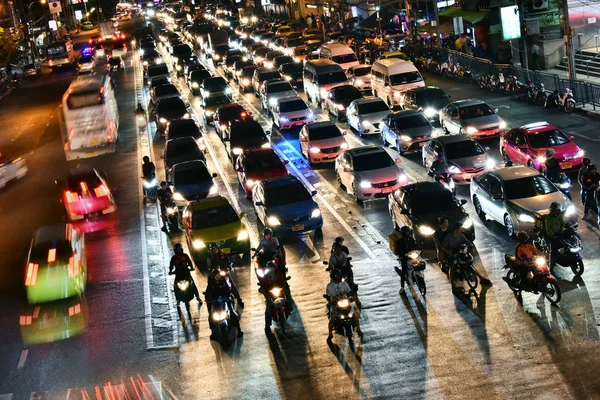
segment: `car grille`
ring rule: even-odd
[[[483,171],[486,168],[482,166],[483,167],[470,168],[466,168],[463,170],[467,173],[473,174],[476,173]]]
[[[388,193],[375,193],[374,198],[384,198],[388,196]]]
[[[372,123],[373,126],[377,129],[381,128],[380,127],[380,123]]]
[[[284,224],[296,224],[305,221],[309,219],[309,216],[307,215],[303,216],[301,216],[292,218],[284,219],[281,222]]]
[[[498,126],[494,126],[492,127],[485,128],[481,129],[478,129],[480,132],[493,131],[498,129],[500,127]]]
[[[321,149],[321,152],[327,154],[338,152],[340,150],[340,146],[336,146],[336,147]]]
[[[375,188],[382,188],[389,187],[393,186],[397,184],[398,180],[396,178],[396,180],[385,182],[380,183],[376,183],[372,184],[372,187]]]
[[[302,116],[304,117],[292,118],[289,120],[293,122],[297,121],[301,121],[305,119],[307,117]]]

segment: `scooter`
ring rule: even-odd
[[[192,279],[182,279],[178,280],[176,279],[174,283],[174,292],[178,307],[180,302],[184,302],[188,314],[191,319],[190,302],[194,297],[194,292],[193,288],[195,284]]]
[[[232,301],[231,295],[228,297],[220,296],[213,300],[206,299],[207,305],[210,304],[210,328],[223,348],[227,347],[231,340],[233,335],[236,330],[231,323],[231,317],[228,302]]]
[[[577,224],[571,222],[567,224],[565,229],[561,236],[559,248],[551,252],[550,246],[543,235],[539,234],[540,230],[537,230],[538,234],[537,238],[533,240],[533,245],[539,250],[545,253],[550,258],[550,268],[553,269],[557,264],[563,267],[570,268],[576,276],[581,276],[584,272],[584,263],[581,254],[582,248],[582,244],[577,232]]]
[[[142,177],[143,181],[144,193],[145,191],[146,198],[152,202],[156,202],[158,193],[158,186],[156,177],[155,173],[151,173],[153,174],[147,179],[144,177]]]
[[[521,291],[531,292],[536,294],[541,293],[555,306],[561,299],[561,292],[555,277],[551,274],[546,262],[545,257],[537,257],[535,261],[535,268],[527,273],[527,278],[523,278],[519,272],[525,267],[516,263],[514,255],[505,254],[505,265],[502,269],[508,269],[507,274],[503,278],[507,283],[510,289],[516,294],[520,294]]]
[[[539,83],[536,85],[532,85],[528,92],[528,97],[531,102],[538,105],[543,106],[545,105],[547,100],[547,96],[545,92],[545,86],[543,83]]]
[[[328,261],[323,262],[324,265],[328,266],[325,271],[330,272],[332,268],[338,269],[342,276],[342,280],[348,283],[352,291],[352,295],[356,298],[357,305],[361,304],[358,300],[358,286],[354,282],[354,277],[351,263],[352,257],[348,257],[346,265],[341,268],[330,267]]]
[[[455,265],[455,270],[454,277],[456,281],[466,282],[471,289],[477,288],[479,282],[477,274],[475,272],[473,265],[473,257],[468,250],[468,246],[463,245],[459,251],[454,256],[452,261]]]
[[[424,271],[426,267],[425,261],[420,257],[421,251],[419,250],[413,250],[404,256],[408,258],[407,265],[407,276],[410,283],[416,282],[422,296],[426,296],[426,286],[424,278]],[[402,276],[402,272],[399,267],[394,267],[396,273],[400,276]],[[401,258],[397,260],[401,263]]]
[[[336,333],[347,337],[350,345],[353,346],[353,333],[355,326],[354,318],[353,317],[352,298],[348,296],[342,296],[332,299],[327,295],[323,295],[324,298],[328,300],[328,302],[333,302],[332,307],[335,307],[336,313],[334,323],[334,329]],[[328,318],[333,318],[330,314]]]
[[[169,232],[174,232],[179,230],[179,215],[178,208],[174,200],[170,198],[170,200],[165,202],[166,216],[168,227]]]
[[[285,291],[283,288],[275,286],[269,290],[269,304],[268,306],[272,307],[271,313],[272,319],[274,322],[278,323],[283,333],[285,333],[285,322],[289,317],[290,311],[286,305],[288,301]]]
[[[451,173],[437,173],[431,170],[430,169],[429,174],[429,175],[433,177],[435,181],[441,183],[445,188],[449,190],[455,195],[456,193],[456,189],[454,181]]]

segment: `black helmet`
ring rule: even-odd
[[[220,249],[220,247],[218,243],[216,242],[212,242],[210,245],[211,250],[214,249]]]
[[[560,204],[557,202],[552,202],[550,205],[550,214],[553,215],[558,215],[562,212]]]
[[[176,255],[182,255],[184,251],[183,248],[183,247],[180,243],[176,243],[174,246],[174,251]]]
[[[333,250],[335,251],[339,249],[341,252],[342,250],[342,245],[341,243],[336,241],[337,242],[334,242],[333,246]]]
[[[267,236],[268,235],[273,236],[273,231],[272,229],[267,227],[263,231],[263,236]]]
[[[412,230],[407,226],[403,226],[400,230],[401,235],[405,237],[410,237],[412,234]]]
[[[335,268],[331,271],[330,276],[331,280],[336,283],[337,283],[341,282],[342,278],[342,275],[340,270],[336,268]]]
[[[143,162],[145,163],[149,163],[150,162],[150,158],[148,156],[144,156],[143,158]]]
[[[523,231],[522,231],[517,234],[517,239],[519,242],[520,243],[527,243],[529,239],[529,237],[527,233]]]
[[[588,166],[590,165],[591,161],[589,158],[586,157],[582,159],[582,161],[583,165]]]
[[[162,186],[166,186],[167,184],[167,182],[165,181],[161,181],[160,184],[161,188]]]
[[[340,236],[339,236],[335,238],[335,243],[343,244],[344,240],[344,237]]]

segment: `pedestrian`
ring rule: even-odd
[[[535,71],[541,69],[540,64],[540,60],[542,56],[542,48],[537,44],[535,42],[531,48],[532,55],[534,67]]]
[[[313,21],[310,15],[309,14],[306,18],[306,24],[308,28],[311,28],[312,27],[312,23]]]
[[[598,211],[596,195],[597,195],[597,189],[600,182],[600,175],[595,164],[590,164],[588,168],[588,172],[583,181],[583,187],[585,191],[585,196],[586,200],[584,210],[583,219],[587,218],[589,211],[597,212]]]
[[[580,191],[582,203],[585,207],[586,202],[585,197],[586,199],[586,192],[584,188],[584,184],[587,177],[588,172],[588,168],[591,162],[589,158],[585,157],[582,161],[582,165],[578,172],[578,176],[577,178],[579,185],[580,183],[581,191]]]

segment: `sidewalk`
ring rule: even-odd
[[[596,106],[594,111],[594,106],[590,104],[586,104],[585,106],[575,108],[576,112],[582,113],[592,118],[600,120],[600,107]],[[576,80],[583,81],[591,84],[600,85],[600,78],[592,77],[588,77],[584,74],[576,74]],[[569,79],[568,72],[556,69],[555,68],[544,71],[540,71],[558,75],[561,79]]]

